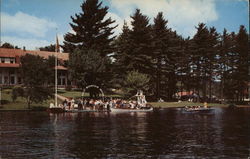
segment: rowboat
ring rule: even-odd
[[[153,111],[153,107],[143,108],[136,109],[126,108],[112,108],[111,106],[110,111],[113,112],[149,112]]]
[[[190,112],[194,113],[198,112],[197,113],[199,112],[204,113],[208,113],[214,111],[214,109],[212,108],[198,107],[199,108],[186,107],[182,109],[186,112]]]

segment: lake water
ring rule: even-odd
[[[184,113],[178,109],[171,109],[159,110],[148,113],[76,113],[50,114],[46,112],[0,112],[0,158],[42,158],[46,159],[51,158],[59,159],[64,158],[108,158],[112,159],[121,158],[143,158],[161,159],[170,158],[245,158],[249,157],[250,151],[250,108],[227,109],[217,108],[212,114],[196,114]]]

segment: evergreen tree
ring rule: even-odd
[[[95,50],[101,54],[103,56],[104,56],[112,52],[112,48],[110,44],[113,41],[114,37],[110,37],[113,33],[113,29],[117,26],[113,27],[109,26],[115,22],[115,21],[111,20],[111,18],[106,18],[106,15],[108,11],[108,7],[102,7],[102,2],[99,2],[99,0],[85,0],[81,6],[82,12],[83,13],[77,14],[75,14],[75,18],[71,16],[73,23],[69,23],[75,33],[72,33],[68,32],[64,37],[65,41],[64,42],[64,46],[62,46],[65,52],[73,52],[73,50],[77,48],[91,50],[89,49]]]
[[[131,49],[129,53],[130,58],[130,65],[132,69],[136,69],[137,70],[141,73],[150,74],[151,67],[150,62],[151,64],[151,59],[150,55],[152,51],[152,47],[151,41],[152,43],[151,31],[151,27],[149,24],[149,18],[141,13],[139,9],[136,9],[135,13],[131,16],[132,20],[131,25],[132,25],[132,29],[129,33],[130,47]]]
[[[224,94],[227,99],[234,100],[236,92],[237,92],[237,80],[236,82],[237,74],[237,69],[238,57],[239,57],[237,52],[236,51],[236,36],[234,32],[228,34],[228,37],[226,33],[225,38],[226,39],[223,39],[224,46],[226,47],[224,51],[226,51],[224,57],[221,58],[224,58],[225,64],[223,71],[224,80],[223,81],[223,88]]]
[[[167,28],[167,20],[164,19],[163,14],[162,12],[159,12],[157,16],[154,19],[154,23],[152,27],[152,42],[153,50],[151,56],[153,64],[153,71],[155,87],[155,95],[157,99],[162,98],[172,99],[173,94],[176,93],[176,88],[177,76],[176,72],[177,66],[177,55],[179,54],[180,50],[180,42],[181,38],[174,32],[171,29]]]
[[[115,52],[113,56],[113,57],[115,60],[114,64],[119,70],[117,71],[122,72],[127,71],[133,69],[130,62],[132,60],[130,55],[131,47],[131,43],[129,38],[130,30],[128,27],[126,22],[125,21],[123,27],[122,32],[115,41],[114,43],[115,47]]]
[[[113,82],[115,87],[121,87],[123,83],[124,77],[125,79],[125,74],[122,73],[131,70],[133,70],[133,68],[131,64],[132,58],[132,56],[130,56],[131,48],[131,42],[129,38],[130,30],[126,22],[124,22],[122,33],[115,39],[114,43],[115,49],[114,53],[112,57],[114,58],[113,67],[113,71],[114,77],[112,81]]]
[[[247,94],[244,94],[244,91],[247,90],[248,85],[249,81],[249,74],[250,58],[249,48],[248,35],[246,29],[243,25],[241,25],[238,33],[235,38],[236,38],[236,46],[235,50],[237,53],[238,57],[237,62],[238,60],[236,67],[237,65],[237,74],[236,78],[237,82],[237,89],[236,93],[237,97],[237,101],[242,101]]]
[[[196,85],[194,89],[200,94],[199,91],[202,90],[202,94],[204,98],[206,97],[207,93],[207,86],[206,84],[207,80],[207,76],[208,70],[207,63],[209,54],[208,49],[209,51],[209,44],[208,46],[209,40],[209,31],[205,25],[204,23],[200,23],[197,28],[197,33],[196,33],[191,41],[191,52],[192,50],[191,57],[192,55],[191,69],[193,81],[194,83],[195,81]]]
[[[211,100],[212,96],[212,85],[216,79],[216,73],[219,68],[218,62],[219,50],[219,35],[214,27],[211,27],[209,30],[209,35],[208,46],[206,58],[205,68],[207,68],[207,72],[206,77],[207,75],[207,80],[209,88],[209,100]]]
[[[155,71],[154,82],[155,80],[155,88],[156,86],[155,93],[157,99],[161,98],[160,94],[163,94],[161,85],[162,75],[164,67],[163,65],[166,65],[166,62],[170,62],[165,60],[167,59],[163,56],[166,55],[169,50],[168,51],[169,40],[169,36],[167,26],[167,20],[164,19],[163,14],[161,11],[154,19],[154,24],[152,27],[152,34],[153,38],[152,40],[153,44],[152,61],[154,65]]]
[[[223,33],[221,36],[220,45],[220,52],[218,61],[217,61],[219,65],[218,74],[218,79],[219,79],[221,83],[220,84],[220,98],[223,99],[224,99],[225,94],[227,91],[225,85],[226,82],[227,84],[228,75],[228,71],[229,54],[231,51],[232,45],[233,45],[232,41],[231,34],[227,33],[227,30],[225,29],[224,28]]]

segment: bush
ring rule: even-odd
[[[11,95],[13,102],[17,99],[18,95],[19,96],[23,97],[24,95],[24,91],[22,87],[16,86],[18,87],[14,87],[12,90],[12,97]]]

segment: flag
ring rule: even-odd
[[[55,52],[60,52],[60,47],[58,37],[56,34],[56,39]]]

